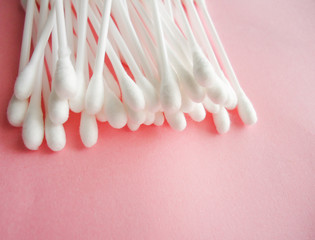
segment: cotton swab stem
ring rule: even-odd
[[[69,45],[70,49],[72,53],[72,55],[75,51],[74,47],[74,43],[73,30],[72,17],[71,0],[65,0],[64,3],[65,22],[66,31],[67,41]],[[83,2],[84,1],[80,0],[80,5],[82,1]]]
[[[146,57],[146,55],[141,45],[141,43],[137,35],[133,25],[131,23],[128,12],[125,5],[120,2],[122,1],[118,0],[114,3],[113,14],[114,16],[117,21],[118,26],[132,53],[136,60],[138,65],[141,66],[146,76],[152,83],[156,85],[156,81],[154,72],[152,66],[153,65],[150,59]]]
[[[62,57],[63,57],[63,55],[68,53],[69,51],[67,36],[67,33],[66,29],[64,12],[63,5],[63,0],[55,0],[56,7],[57,23],[58,36],[59,50],[59,56]]]
[[[30,54],[31,40],[33,21],[33,19],[35,7],[35,0],[27,0],[26,7],[26,12],[24,26],[22,42],[19,67],[19,72],[23,71],[22,70],[26,65],[29,59]]]

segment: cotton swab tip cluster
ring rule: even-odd
[[[131,131],[136,131],[143,125],[162,126],[166,120],[171,128],[182,132],[187,126],[187,117],[197,122],[205,121],[207,112],[212,115],[214,124],[219,134],[223,134],[229,131],[231,124],[228,110],[238,109],[238,114],[245,125],[254,125],[257,121],[257,115],[253,105],[241,87],[216,30],[204,0],[175,0],[171,1],[155,0],[142,1],[138,0],[81,0],[20,0],[26,13],[25,18],[19,70],[14,89],[7,111],[7,117],[10,124],[16,127],[22,127],[22,136],[25,146],[31,150],[38,150],[45,137],[48,147],[53,151],[60,151],[66,146],[66,133],[64,125],[69,119],[70,111],[81,115],[79,133],[84,146],[91,147],[98,143],[98,124],[105,123],[116,129],[127,128]]]

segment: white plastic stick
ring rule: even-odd
[[[73,28],[72,17],[71,0],[65,0],[64,3],[64,4],[65,22],[67,38],[67,41],[69,45],[71,52],[71,57],[75,57],[74,56],[75,51],[74,40]],[[82,0],[79,0],[80,4],[81,4]]]
[[[145,53],[141,45],[141,43],[130,20],[128,12],[125,5],[119,0],[117,0],[113,6],[113,13],[116,20],[119,28],[131,51],[136,60],[138,65],[141,66],[147,78],[155,85],[157,85],[154,72],[154,67],[153,69],[154,64],[152,63],[150,58],[147,58]]]
[[[32,33],[33,19],[35,7],[35,0],[27,0],[26,3],[26,10],[24,26],[22,42],[20,57],[19,70],[20,73],[22,70],[26,65],[29,59],[30,53],[31,41]]]

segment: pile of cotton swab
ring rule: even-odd
[[[253,106],[240,85],[217,33],[207,8],[205,0],[45,0],[21,0],[26,12],[18,77],[15,84],[14,93],[10,101],[7,113],[8,120],[14,126],[23,128],[22,135],[25,146],[29,149],[36,150],[43,143],[44,135],[50,149],[57,151],[63,149],[66,143],[66,135],[63,125],[68,119],[70,110],[76,113],[81,113],[80,132],[81,139],[86,148],[96,144],[98,137],[98,122],[106,122],[114,128],[120,129],[127,125],[131,131],[135,131],[143,124],[161,126],[165,119],[173,129],[181,131],[185,129],[187,116],[198,122],[203,121],[206,116],[206,111],[212,114],[216,129],[221,135],[230,129],[230,118],[227,110],[238,109],[239,116],[246,125],[252,125],[258,120]],[[31,45],[34,49],[31,55]]]

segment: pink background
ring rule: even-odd
[[[215,23],[241,82],[256,108],[259,116],[259,123],[251,128],[244,127],[236,113],[231,113],[233,125],[230,132],[222,137],[216,134],[211,115],[203,123],[195,123],[189,119],[187,129],[180,133],[171,130],[167,124],[163,127],[142,127],[136,134],[126,130],[114,130],[106,124],[101,124],[98,144],[92,149],[84,149],[79,137],[79,116],[73,114],[66,125],[67,141],[66,149],[59,153],[52,153],[44,143],[38,152],[26,151],[21,139],[21,129],[11,127],[6,120],[6,108],[12,92],[17,73],[24,17],[24,13],[18,1],[0,0],[0,58],[1,64],[0,73],[2,85],[0,92],[0,239],[212,239],[315,240],[315,135],[315,63],[315,0],[216,0],[208,1]]]

